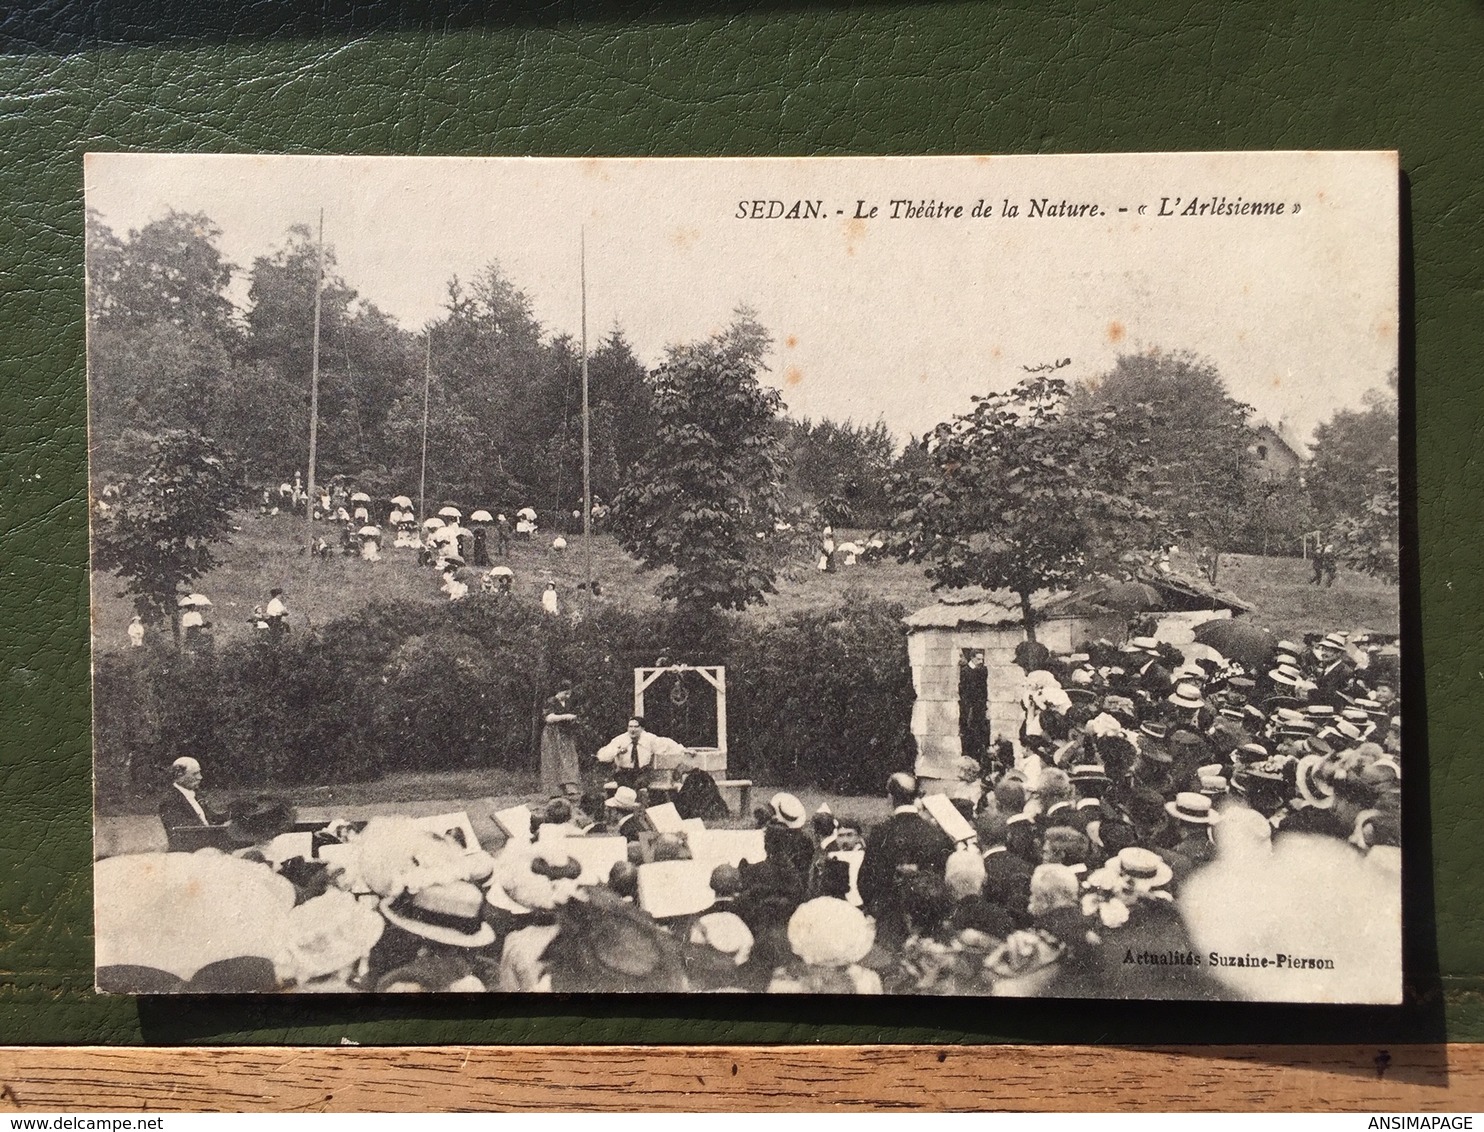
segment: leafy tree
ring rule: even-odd
[[[1112,568],[1129,542],[1145,537],[1152,513],[1135,499],[1126,486],[1147,471],[1147,456],[1122,425],[1119,409],[1111,406],[1096,411],[1068,412],[1069,383],[1043,372],[1022,380],[1010,391],[975,398],[975,409],[935,428],[920,443],[929,465],[922,474],[898,476],[898,497],[905,509],[897,520],[896,552],[903,561],[926,562],[935,589],[980,586],[990,590],[1007,589],[1018,596],[1027,637],[1035,639],[1034,593],[1069,588]]]
[[[1341,561],[1352,568],[1397,584],[1400,575],[1398,538],[1399,510],[1398,476],[1395,470],[1379,469],[1373,478],[1371,493],[1358,511],[1340,518],[1334,525],[1337,552]]]
[[[1261,491],[1256,459],[1247,451],[1255,440],[1247,422],[1253,408],[1230,397],[1223,378],[1213,364],[1190,352],[1122,354],[1110,371],[1084,384],[1073,393],[1077,412],[1117,408],[1117,428],[1123,440],[1138,445],[1147,460],[1147,477],[1130,487],[1141,501],[1164,518],[1157,538],[1168,543],[1193,541],[1211,582],[1216,581],[1221,554],[1243,544],[1268,494]]]
[[[228,344],[235,341],[237,333],[235,309],[226,293],[236,267],[223,258],[217,245],[222,232],[206,214],[171,210],[166,216],[129,233],[127,240],[120,240],[93,211],[88,216],[89,315],[98,327],[141,329],[161,323],[199,330]]]
[[[895,443],[883,420],[870,426],[827,420],[816,421],[787,421],[784,430],[788,475],[786,482],[790,502],[818,506],[824,520],[835,525],[860,524],[880,527],[889,520],[888,486],[895,455]]]
[[[121,479],[117,504],[96,522],[93,545],[95,566],[123,578],[141,616],[153,622],[169,616],[177,642],[180,637],[179,611],[176,602],[180,586],[202,576],[219,563],[211,548],[229,541],[232,508],[242,500],[243,484],[232,460],[214,441],[192,432],[169,432],[153,441],[146,467],[138,474]]]
[[[650,377],[651,415],[650,442],[615,501],[613,524],[621,543],[649,569],[672,568],[674,572],[658,586],[658,595],[689,611],[745,608],[773,593],[778,563],[771,544],[775,525],[782,514],[781,455],[776,421],[783,405],[779,391],[761,386],[757,376],[770,340],[751,311],[742,306],[728,329],[704,341],[670,348],[666,360]]]
[[[1365,397],[1365,410],[1341,410],[1315,428],[1312,447],[1313,453],[1306,479],[1320,524],[1327,526],[1362,515],[1387,474],[1395,475],[1398,457],[1397,373],[1393,370],[1388,378],[1388,391],[1372,390]]]

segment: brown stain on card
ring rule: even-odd
[[[855,256],[857,245],[864,240],[868,230],[868,223],[862,219],[853,217],[844,221],[844,233],[846,244],[845,252],[849,256]]]
[[[790,349],[796,348],[798,344],[798,339],[796,335],[789,335],[785,340],[786,347]]]
[[[804,375],[801,369],[796,366],[790,366],[786,369],[784,378],[786,386],[795,387],[801,384],[804,379]]]
[[[1110,344],[1117,344],[1123,341],[1126,336],[1126,329],[1122,323],[1118,321],[1112,321],[1107,328],[1107,338]]]
[[[698,228],[682,228],[675,229],[670,235],[670,242],[679,250],[688,251],[700,241],[702,234]]]

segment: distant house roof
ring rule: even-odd
[[[1271,444],[1275,443],[1287,450],[1294,460],[1301,463],[1307,460],[1306,447],[1285,423],[1281,422],[1275,425],[1265,420],[1254,422],[1252,427],[1254,432],[1261,436],[1265,442]]]

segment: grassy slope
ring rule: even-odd
[[[247,516],[223,554],[225,562],[196,585],[216,603],[212,613],[219,642],[249,632],[247,618],[253,606],[265,602],[272,586],[284,587],[298,630],[353,613],[373,598],[443,601],[433,570],[417,567],[414,550],[389,550],[381,564],[336,556],[315,566],[311,582],[306,557],[298,550],[302,525],[281,516],[269,519]],[[1305,631],[1366,627],[1383,633],[1398,630],[1397,588],[1343,570],[1334,588],[1311,587],[1309,563],[1296,559],[1231,556],[1224,559],[1219,584],[1258,606],[1250,617],[1284,635],[1299,636]],[[469,772],[391,776],[378,782],[328,786],[304,791],[300,803],[313,810],[360,812],[361,807],[443,800],[479,811],[531,797],[535,777],[507,773]],[[848,588],[860,587],[912,610],[934,599],[920,568],[888,562],[821,573],[805,562],[779,583],[779,593],[748,615],[775,619],[795,611],[836,604]],[[584,574],[579,539],[564,553],[553,552],[544,537],[537,543],[516,543],[509,561],[517,576],[517,591],[533,602],[549,577],[567,595]],[[603,588],[602,600],[653,608],[656,575],[644,572],[605,535],[594,538],[594,573]],[[93,575],[96,646],[106,652],[128,647],[125,630],[133,609],[114,577]],[[125,819],[101,819],[111,826],[125,821],[115,832],[126,844],[153,837],[157,827],[146,821],[137,837]],[[804,799],[811,808],[827,797],[811,793]],[[843,803],[849,813],[871,802]],[[838,811],[843,800],[828,798]]]
[[[252,608],[267,601],[270,587],[283,587],[298,630],[351,614],[373,598],[442,601],[435,572],[417,567],[414,550],[387,549],[380,564],[340,557],[310,566],[299,545],[303,525],[284,516],[262,519],[249,514],[222,553],[224,563],[196,584],[215,604],[211,614],[218,643],[249,632],[247,620]],[[1256,605],[1252,619],[1285,635],[1317,630],[1367,628],[1382,632],[1397,632],[1398,604],[1396,587],[1344,570],[1332,589],[1308,586],[1309,564],[1300,559],[1225,556],[1218,584]],[[778,582],[778,593],[749,615],[770,618],[836,604],[848,588],[858,587],[912,610],[933,601],[932,591],[920,568],[889,562],[858,566],[823,575],[805,561]],[[566,552],[551,551],[547,536],[537,542],[516,542],[509,563],[517,577],[517,591],[534,601],[548,579],[556,582],[565,602],[580,600],[573,590],[585,572],[579,537]],[[655,606],[656,574],[645,572],[606,535],[597,535],[593,544],[593,569],[603,591],[601,600],[642,608]],[[96,647],[105,652],[127,647],[125,630],[133,611],[116,578],[94,574],[93,610]]]

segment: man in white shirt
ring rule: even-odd
[[[621,786],[628,786],[637,790],[648,785],[657,755],[674,752],[675,741],[646,732],[643,717],[636,716],[629,718],[627,730],[613,739],[596,753],[596,761],[614,765],[614,780]]]

